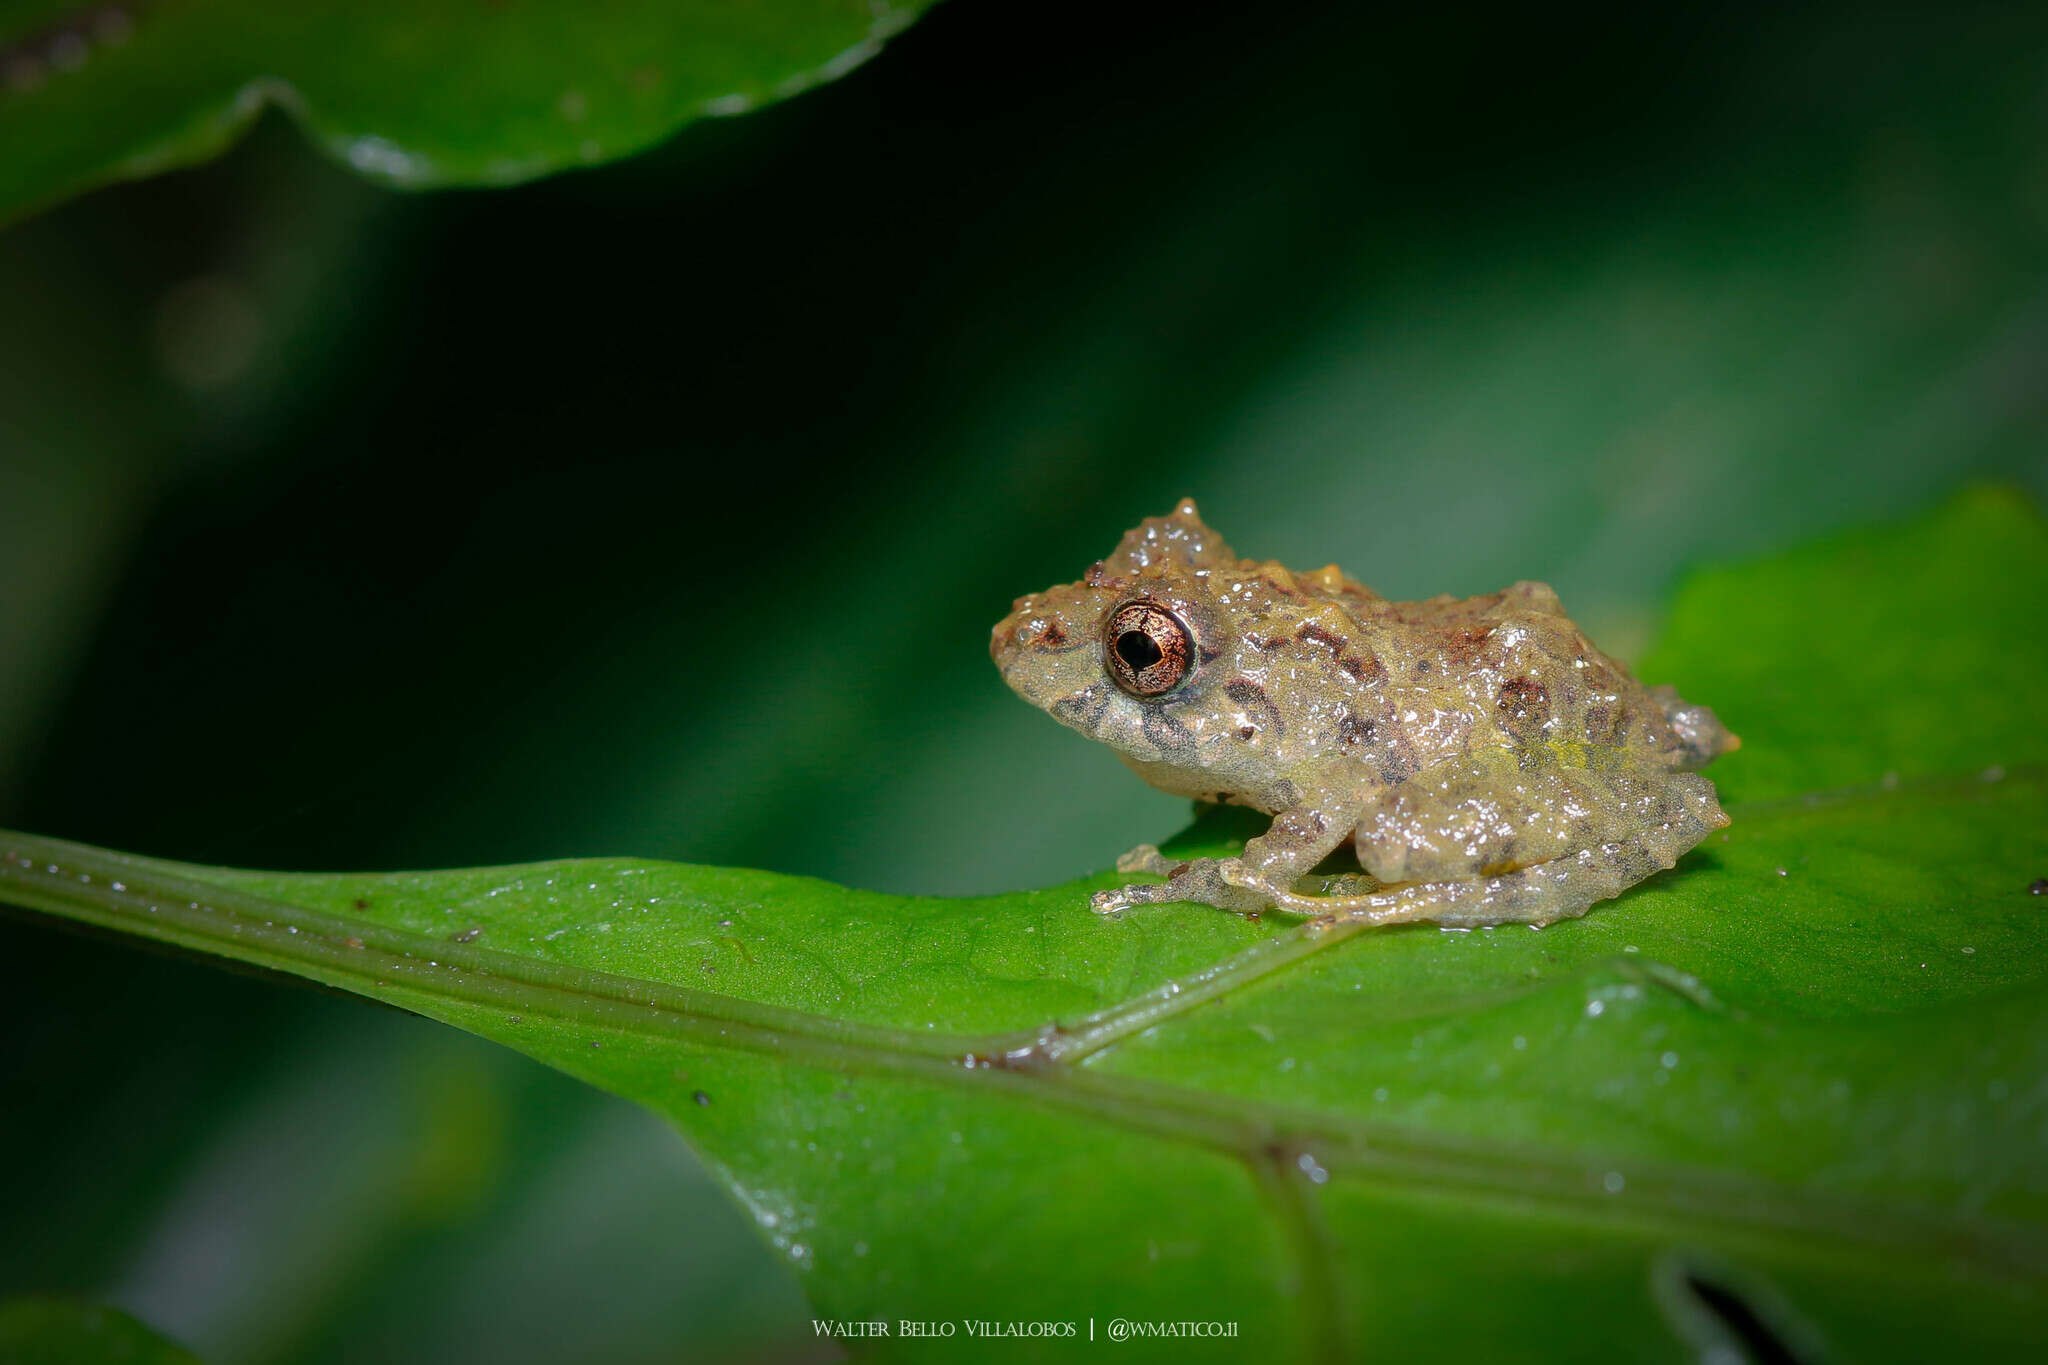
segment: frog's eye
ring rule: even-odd
[[[1178,686],[1189,672],[1195,656],[1194,635],[1180,615],[1155,602],[1142,600],[1125,603],[1114,610],[1105,623],[1103,641],[1108,667],[1117,685],[1127,692],[1140,697],[1158,696]]]

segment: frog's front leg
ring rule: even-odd
[[[1206,904],[1241,913],[1253,913],[1275,903],[1284,891],[1351,836],[1363,804],[1358,797],[1306,803],[1279,812],[1265,833],[1247,842],[1241,857],[1171,861],[1152,845],[1142,845],[1118,859],[1119,872],[1152,872],[1168,878],[1163,884],[1129,884],[1116,890],[1097,893],[1092,899],[1093,909],[1113,916],[1136,904],[1179,902]]]
[[[1096,892],[1091,899],[1092,909],[1113,918],[1134,905],[1161,903],[1191,903],[1206,904],[1247,914],[1266,908],[1270,900],[1227,883],[1222,876],[1225,864],[1238,863],[1242,860],[1203,858],[1179,861],[1165,858],[1154,845],[1142,845],[1117,860],[1119,872],[1151,872],[1168,878],[1164,883],[1132,883],[1111,891]]]

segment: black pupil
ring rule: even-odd
[[[1162,651],[1149,635],[1142,631],[1133,629],[1124,632],[1116,639],[1115,650],[1120,659],[1134,672],[1141,672],[1160,661],[1163,656]]]

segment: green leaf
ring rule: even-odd
[[[115,1308],[63,1299],[28,1296],[0,1301],[0,1365],[197,1365],[197,1358]]]
[[[1725,799],[1778,798],[1810,790],[2047,760],[2048,738],[2039,721],[2048,687],[2048,640],[2042,608],[2048,597],[2040,515],[2015,493],[1982,487],[1961,494],[1941,515],[1917,523],[1856,534],[1751,565],[1696,575],[1680,593],[1661,643],[1641,667],[1643,677],[1715,699],[1723,718],[1746,740],[1744,749],[1716,764],[1712,775]]]
[[[431,0],[364,7],[272,5],[240,0],[118,0],[110,5],[58,0],[0,0],[0,220],[106,181],[146,175],[209,158],[224,149],[268,105],[285,108],[320,146],[366,175],[405,187],[512,183],[642,150],[697,117],[743,112],[837,77],[860,64],[932,0],[770,0],[766,3],[485,3],[481,0]]]
[[[1466,1353],[1899,1357],[2018,1350],[2048,1324],[2048,900],[2028,890],[2048,869],[2048,769],[2042,736],[2048,533],[2014,496],[1969,494],[1930,519],[1695,578],[1647,670],[1721,710],[1747,742],[1726,764],[1735,822],[1669,873],[1549,930],[1321,932],[1177,905],[1102,921],[1086,897],[1116,877],[970,901],[885,896],[750,871],[604,860],[413,874],[285,875],[178,866],[18,834],[0,838],[0,892],[18,903],[353,990],[491,1037],[669,1116],[802,1274],[821,1316],[888,1321],[895,1350],[904,1320],[965,1325],[1153,1321],[1234,1323],[1231,1353],[1364,1359]],[[1183,849],[1217,849],[1257,828],[1216,813],[1182,836]],[[1147,1337],[1121,1349],[1164,1358],[1189,1343]]]

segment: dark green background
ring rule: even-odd
[[[1974,476],[2048,486],[2048,12],[2024,8],[1391,13],[1210,7],[1105,16],[952,0],[845,81],[741,119],[696,125],[652,155],[517,190],[394,196],[328,163],[275,117],[218,166],[97,194],[0,234],[0,823],[185,860],[318,869],[451,865],[613,852],[804,871],[867,887],[960,893],[1058,881],[1176,827],[1183,810],[1004,692],[985,658],[985,631],[1015,594],[1074,576],[1128,525],[1190,492],[1242,552],[1346,569],[1392,595],[1477,591],[1541,577],[1611,649],[1638,652],[1681,570],[1917,509]],[[397,1015],[15,921],[1,923],[0,1287],[105,1295],[219,1362],[300,1359],[652,1360],[741,1354],[808,1333],[797,1286],[656,1120],[474,1041]]]

